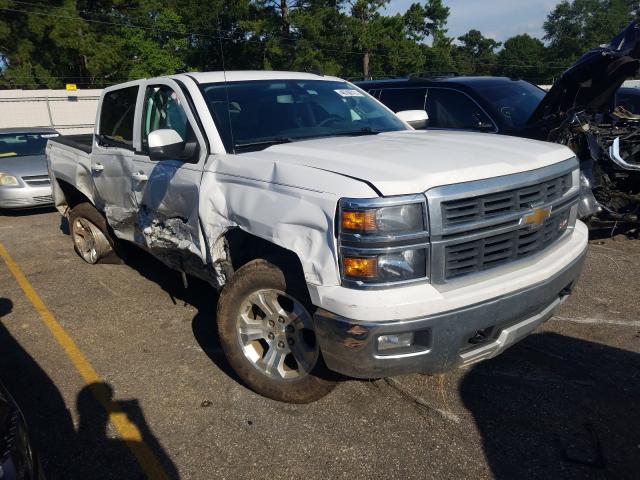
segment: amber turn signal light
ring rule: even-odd
[[[376,230],[376,225],[375,210],[343,210],[342,215],[341,226],[343,230],[352,231],[359,231],[370,232]]]
[[[345,257],[343,259],[343,267],[345,276],[353,278],[377,278],[377,259],[374,257],[363,258],[359,257]]]

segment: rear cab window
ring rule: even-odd
[[[133,150],[133,138],[135,114],[136,103],[139,89],[139,86],[134,86],[110,91],[105,94],[102,103],[100,115],[98,136],[101,142],[104,146],[108,146],[125,148]]]

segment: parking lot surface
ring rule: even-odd
[[[90,266],[75,254],[65,226],[57,212],[41,211],[0,217],[0,242],[43,304],[37,307],[6,262],[0,261],[0,377],[22,407],[48,479],[142,478],[149,476],[190,479],[241,478],[637,478],[640,461],[640,240],[591,242],[585,271],[574,294],[551,321],[498,358],[445,375],[415,375],[368,381],[344,380],[329,396],[311,405],[284,405],[256,395],[241,385],[226,365],[215,334],[215,290],[194,280],[186,291],[179,276],[144,253],[132,249],[125,264]],[[80,375],[83,360],[98,376]],[[62,331],[76,350],[59,339]],[[57,335],[52,334],[52,324],[61,327]]]

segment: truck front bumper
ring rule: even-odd
[[[556,309],[566,298],[580,274],[586,256],[584,252],[563,269],[551,277],[533,286],[467,307],[417,319],[369,322],[354,321],[318,308],[314,317],[316,331],[326,365],[332,370],[355,378],[371,378],[412,373],[438,373],[493,357],[526,336],[551,317]],[[409,346],[383,350],[379,349],[379,337],[392,335],[413,334],[413,343]]]

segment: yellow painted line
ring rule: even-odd
[[[125,442],[149,479],[168,479],[167,474],[149,447],[143,440],[140,430],[111,398],[108,389],[104,388],[103,381],[97,372],[78,347],[74,341],[67,333],[46,306],[19,267],[9,254],[4,245],[0,242],[0,256],[3,260],[28,299],[32,304],[47,327],[73,364],[96,399],[103,407],[108,414],[111,423]]]

